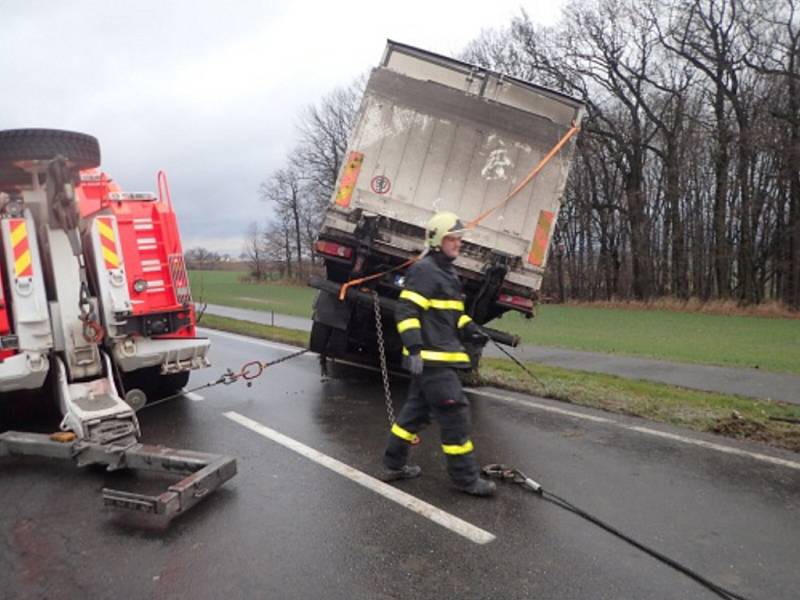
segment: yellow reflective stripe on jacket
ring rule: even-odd
[[[458,328],[460,329],[467,325],[468,323],[472,322],[472,318],[470,316],[466,315],[461,315],[458,321]]]
[[[473,451],[474,447],[472,442],[473,441],[469,440],[465,443],[460,445],[442,445],[442,448],[445,454],[452,455],[459,455],[466,454]]]
[[[409,300],[425,310],[432,308],[443,310],[455,310],[464,311],[464,305],[463,301],[459,300],[429,299],[416,292],[409,290],[402,290],[399,296],[400,299]]]
[[[463,352],[443,352],[437,351],[421,350],[421,356],[423,360],[428,360],[444,362],[464,362],[469,363],[470,361],[469,356]]]
[[[420,355],[423,360],[428,360],[444,362],[470,362],[468,354],[461,352],[443,352],[437,351],[421,350]],[[407,348],[403,346],[402,353],[405,356],[409,356],[410,354]]]
[[[459,300],[447,300],[431,299],[429,301],[431,309],[432,308],[443,310],[453,310],[464,311],[464,305],[463,301]]]
[[[391,427],[391,433],[404,440],[411,443],[416,443],[418,439],[417,435],[406,430],[395,423]]]
[[[409,318],[404,320],[397,323],[397,329],[400,334],[407,330],[416,328],[417,329],[421,328],[421,324],[418,318]]]
[[[408,300],[416,304],[425,310],[429,308],[431,304],[431,301],[420,294],[417,293],[410,290],[402,290],[398,298]]]

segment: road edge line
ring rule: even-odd
[[[616,420],[559,408],[540,403],[533,400],[526,400],[471,388],[465,388],[466,392],[505,402],[519,406],[541,410],[590,421],[608,424],[624,429],[710,449],[729,454],[746,457],[784,467],[793,469],[800,470],[800,462],[797,462],[707,441],[649,428],[626,424]]]

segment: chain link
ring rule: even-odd
[[[265,369],[279,364],[300,356],[308,352],[308,349],[303,349],[271,361],[261,361],[255,360],[244,364],[238,372],[234,372],[229,368],[215,380],[187,390],[183,390],[177,393],[146,405],[140,410],[144,410],[175,399],[190,393],[220,385],[230,385],[241,379],[246,380],[248,388],[252,385],[251,381],[261,376]]]
[[[390,425],[395,424],[395,417],[391,393],[388,370],[386,362],[385,346],[380,306],[380,299],[378,293],[373,290],[375,322],[377,337],[381,372],[383,383],[388,420]]]

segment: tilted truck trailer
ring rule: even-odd
[[[126,192],[99,167],[101,150],[95,137],[75,132],[44,129],[0,130],[0,403],[50,400],[64,415],[57,435],[8,431],[0,421],[0,456],[36,455],[73,460],[79,465],[100,464],[112,469],[142,469],[187,476],[160,495],[151,496],[116,490],[103,490],[106,505],[171,517],[185,511],[236,473],[235,460],[226,457],[143,445],[136,412],[150,398],[166,396],[182,389],[192,370],[208,366],[209,339],[196,336],[196,322],[176,219],[164,173],[158,173],[159,194]]]
[[[314,248],[324,262],[326,276],[313,278],[310,284],[320,290],[315,304],[310,348],[323,356],[375,365],[377,354],[375,307],[380,306],[387,358],[394,366],[400,362],[402,346],[391,315],[404,281],[406,263],[423,252],[425,224],[438,211],[452,211],[470,226],[455,266],[464,286],[466,313],[482,326],[512,310],[532,318],[547,261],[548,248],[566,183],[583,106],[578,100],[521,80],[389,40],[381,63],[369,77],[334,193]],[[515,346],[518,338],[494,329],[484,328],[495,341]],[[481,348],[467,347],[476,366]]]

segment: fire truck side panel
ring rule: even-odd
[[[0,221],[3,255],[2,266],[5,271],[5,280],[8,284],[3,300],[2,335],[13,334],[17,336],[18,352],[4,350],[0,370],[0,392],[24,389],[36,389],[42,386],[49,368],[47,353],[53,345],[48,306],[35,225],[30,213],[27,209],[21,218],[5,218]]]

